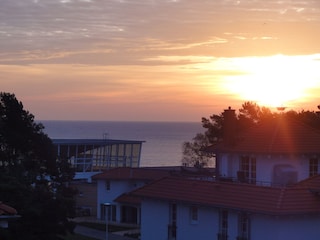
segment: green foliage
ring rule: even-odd
[[[54,151],[54,147],[49,137],[43,133],[43,125],[34,122],[34,116],[27,111],[23,109],[23,104],[16,99],[15,95],[8,93],[0,93],[0,191],[1,201],[16,208],[21,218],[11,223],[9,229],[5,232],[10,237],[5,238],[4,235],[0,235],[0,239],[30,239],[34,240],[39,239],[61,239],[57,236],[73,230],[73,224],[68,221],[68,217],[74,216],[74,208],[75,204],[74,197],[75,191],[69,188],[67,183],[72,180],[74,174],[68,162],[62,159],[57,159]]]
[[[202,150],[203,147],[208,146],[209,142],[209,141],[204,134],[199,133],[193,138],[193,142],[184,142],[183,145],[183,154],[182,163],[184,166],[193,167],[191,166],[199,167],[203,167],[210,166],[211,162],[211,157],[206,154]]]

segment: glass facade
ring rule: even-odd
[[[67,159],[76,170],[76,172],[96,172],[117,167],[139,167],[141,154],[142,145],[143,141],[133,141],[119,140],[103,139],[99,140],[91,139],[54,139],[53,142],[55,146],[58,157],[62,159]]]

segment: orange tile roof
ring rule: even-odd
[[[299,187],[301,187],[313,189],[319,189],[320,191],[320,175],[316,175],[301,181],[294,186]]]
[[[139,180],[154,180],[167,176],[169,176],[170,172],[171,171],[158,169],[148,168],[137,168],[121,167],[117,167],[119,168],[114,168],[93,176],[92,179],[97,180],[105,179],[114,180],[134,180],[132,179]]]
[[[16,215],[17,213],[16,209],[13,208],[5,204],[0,201],[0,215]]]
[[[217,145],[209,147],[207,150],[213,152],[218,152],[216,151],[225,152],[250,153],[288,154],[306,153],[311,154],[320,152],[320,132],[317,130],[306,125],[294,121],[290,121],[284,117],[262,123],[255,127],[254,127],[235,137],[235,143],[230,146],[227,145],[222,142]]]
[[[181,202],[196,204],[220,208],[225,208],[264,214],[277,215],[306,214],[320,214],[320,198],[310,192],[308,187],[304,186],[299,186],[282,188],[266,187],[247,184],[230,183],[226,182],[204,181],[181,178],[175,178],[169,177],[154,182],[139,189],[132,192],[133,195],[139,197]]]
[[[129,193],[125,193],[119,196],[115,199],[113,200],[116,202],[126,203],[138,205],[141,204],[141,200],[140,198],[133,195]]]

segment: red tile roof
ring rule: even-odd
[[[294,186],[299,187],[301,187],[313,189],[319,189],[320,191],[320,175],[316,175],[301,181]]]
[[[116,180],[154,180],[167,176],[169,176],[170,172],[171,171],[158,169],[150,168],[134,168],[124,167],[121,167],[117,168],[111,169],[99,174],[93,176],[92,179],[97,180],[105,180],[103,179]]]
[[[13,208],[5,204],[0,201],[0,215],[16,215],[17,213],[16,209]]]
[[[114,200],[115,202],[119,202],[123,203],[132,204],[140,205],[141,203],[141,198],[140,198],[129,193],[125,193],[119,196],[115,199]]]
[[[292,120],[290,121],[284,117],[262,123],[259,125],[248,130],[242,134],[235,137],[235,144],[231,146],[223,143],[223,142],[217,145],[209,147],[208,150],[214,152],[220,151],[221,152],[253,153],[285,154],[290,153],[290,154],[303,153],[320,153],[320,133],[318,130]]]
[[[223,182],[205,181],[196,180],[181,178],[175,178],[169,177],[154,182],[132,192],[133,195],[139,197],[181,202],[196,204],[220,208],[226,208],[258,213],[264,214],[277,215],[306,214],[320,214],[320,198],[310,192],[309,187],[302,184],[294,187],[279,188],[258,186],[254,185]]]

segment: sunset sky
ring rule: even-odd
[[[200,121],[202,117],[220,113],[229,106],[238,110],[245,101],[254,101],[260,105],[272,107],[281,106],[298,111],[303,110],[317,110],[320,100],[320,0],[314,0],[158,0],[0,0],[0,91],[13,93],[38,120],[117,120],[140,121]]]

